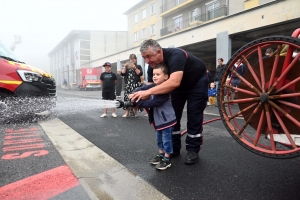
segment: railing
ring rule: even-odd
[[[204,13],[195,17],[186,19],[182,21],[171,25],[161,29],[160,32],[161,36],[163,36],[169,34],[191,27],[190,23],[194,21],[200,21],[205,22],[222,16],[226,16],[227,14],[227,5],[223,5],[215,9]]]
[[[170,0],[168,1],[164,4],[161,6],[161,13],[165,12],[185,2],[189,0]]]

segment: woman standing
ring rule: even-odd
[[[131,94],[133,90],[134,90],[142,85],[141,82],[140,76],[144,75],[143,74],[143,72],[141,66],[136,64],[137,58],[135,54],[130,54],[129,59],[130,61],[125,64],[121,72],[121,76],[124,76],[125,86],[124,97],[124,101],[129,101],[128,95]],[[128,109],[127,107],[126,112],[122,117],[129,117],[129,107]],[[137,117],[137,107],[135,107],[133,108],[134,112],[134,117]]]

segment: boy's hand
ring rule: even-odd
[[[128,97],[130,100],[133,96],[133,94],[129,94]]]
[[[138,102],[141,98],[142,100],[149,99],[151,94],[150,94],[148,90],[144,90],[136,92],[133,94],[132,95],[131,101],[135,101]]]

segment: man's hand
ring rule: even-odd
[[[142,100],[149,99],[151,94],[149,94],[148,90],[142,90],[144,91],[139,91],[129,95],[130,97],[131,95],[131,101],[135,101],[138,102],[141,98]]]

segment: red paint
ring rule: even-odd
[[[15,140],[8,140],[4,141],[3,145],[9,145],[16,144],[31,143],[38,142],[42,142],[44,141],[40,138],[31,138],[31,139]]]
[[[3,147],[2,151],[6,153],[0,158],[4,160],[9,160],[20,159],[28,157],[32,155],[35,156],[43,156],[48,154],[49,152],[47,150],[43,150],[44,147],[45,149],[45,145],[36,127],[31,127],[33,128],[22,128],[14,130],[15,129],[7,129],[5,132]]]
[[[60,194],[79,185],[79,182],[74,175],[68,166],[64,165],[41,173],[24,179],[10,184],[2,187],[0,187],[0,200],[24,199],[48,199]]]
[[[18,146],[13,146],[5,147],[3,148],[3,152],[12,151],[17,151],[31,149],[37,148],[41,148],[45,147],[45,144],[43,143],[38,143],[36,144],[29,144]]]
[[[15,153],[7,154],[2,156],[1,159],[6,160],[11,160],[24,158],[28,157],[32,155],[36,157],[41,156],[48,154],[48,151],[46,150],[39,150],[35,151],[30,151],[22,153],[23,154]]]

